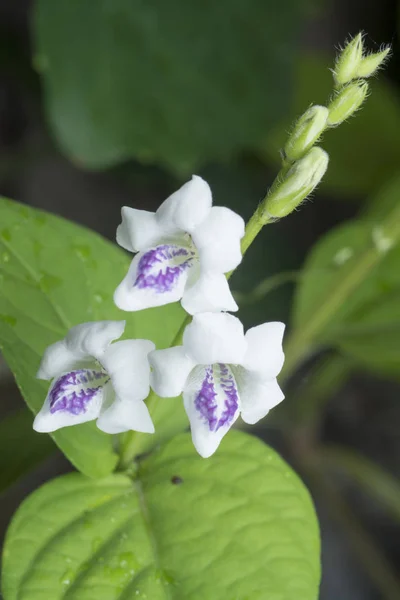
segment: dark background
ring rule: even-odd
[[[400,445],[399,431],[400,413],[398,385],[352,368],[331,397],[325,398],[318,414],[318,426],[311,431],[294,426],[290,416],[260,425],[258,433],[290,461],[310,486],[318,508],[322,532],[323,562],[322,600],[380,600],[400,598],[400,583],[396,591],[395,572],[400,562],[399,525],[383,506],[341,476],[337,480],[345,505],[335,501],[334,494],[297,464],[297,457],[311,434],[320,441],[344,444],[359,451],[397,477],[399,473]],[[90,227],[112,240],[120,217],[120,208],[123,204],[154,210],[181,182],[181,178],[162,167],[131,161],[100,171],[79,168],[61,153],[44,117],[43,92],[39,76],[32,66],[31,23],[32,2],[17,0],[0,0],[0,194],[58,214]],[[249,253],[243,274],[233,279],[233,288],[242,291],[250,290],[264,273],[299,268],[308,250],[325,231],[357,214],[366,197],[364,193],[345,190],[339,193],[323,184],[313,198],[302,210],[274,226],[268,246],[260,245]],[[366,40],[372,50],[377,50],[381,43],[392,43],[395,53],[383,77],[398,85],[397,3],[393,0],[333,0],[314,4],[298,25],[292,60],[305,50],[333,61],[335,47],[360,29],[368,32]],[[276,166],[249,150],[244,150],[227,161],[205,163],[198,170],[211,184],[217,204],[229,203],[247,218],[276,175]],[[24,496],[48,479],[69,469],[69,464],[55,448],[54,455],[33,472],[21,479],[0,496],[0,527],[3,535],[12,514]],[[264,318],[288,320],[293,286],[287,285],[272,293],[264,300],[240,313],[246,323]],[[24,405],[9,373],[0,356],[0,411],[3,416]],[[301,371],[288,386],[288,403],[306,376]],[[380,161],[380,149],[372,139],[370,151]]]

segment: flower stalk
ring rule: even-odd
[[[337,126],[355,113],[362,105],[367,96],[368,86],[364,79],[374,74],[384,63],[390,51],[387,47],[377,53],[364,55],[363,38],[361,33],[348,42],[337,58],[334,71],[334,94],[327,107],[318,105],[309,107],[295,124],[287,142],[281,152],[282,160],[282,167],[271,187],[247,224],[241,242],[241,252],[243,256],[264,226],[292,213],[312,194],[321,180],[327,168],[329,159],[328,154],[321,148],[315,145],[327,129]],[[317,333],[340,303],[345,300],[362,279],[366,273],[378,263],[383,252],[376,243],[371,245],[357,263],[355,272],[344,278],[341,286],[332,294],[329,305],[320,309],[315,316],[304,335],[292,337],[286,348],[286,364],[284,368],[285,375],[291,373],[309,350]],[[141,435],[131,431],[125,438],[121,453],[120,469],[126,467],[142,449]],[[185,327],[191,322],[191,316],[187,315],[173,341],[172,346],[180,345]],[[385,238],[400,237],[400,225],[393,230],[393,222],[388,224],[390,231],[384,226]],[[158,399],[153,391],[149,397],[147,404],[151,414]],[[228,280],[232,274],[232,270],[225,275]]]

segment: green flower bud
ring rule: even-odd
[[[291,162],[297,160],[306,154],[319,138],[326,126],[329,112],[325,106],[311,106],[300,118],[295,125],[293,130],[284,148],[285,157]]]
[[[357,77],[362,78],[370,77],[372,75],[383,65],[390,52],[390,47],[386,47],[383,51],[376,53],[372,53],[362,58],[357,70]]]
[[[319,147],[314,147],[302,158],[294,163],[291,167],[283,170],[272,187],[267,197],[264,212],[269,217],[278,218],[286,216],[296,209],[315,188],[321,180],[328,166],[329,157],[327,153]]]
[[[339,55],[337,59],[334,71],[334,77],[337,88],[350,82],[354,78],[358,77],[357,70],[362,59],[363,44],[361,32],[346,45],[344,49]]]
[[[368,84],[362,81],[358,81],[349,84],[335,95],[333,99],[328,106],[329,111],[328,122],[328,126],[334,126],[339,124],[348,118],[358,110],[367,96],[368,90]]]

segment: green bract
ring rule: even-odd
[[[213,459],[206,461],[196,455],[188,435],[181,435],[142,461],[133,481],[124,475],[114,475],[98,481],[89,480],[78,474],[67,475],[45,485],[25,501],[15,516],[7,536],[4,553],[3,591],[5,600],[135,600],[139,598],[152,600],[317,600],[319,579],[319,534],[312,503],[302,483],[275,453],[258,440],[239,432],[231,432]]]

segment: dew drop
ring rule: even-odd
[[[4,252],[1,254],[1,258],[2,262],[7,263],[9,262],[10,258],[10,256],[8,252]]]
[[[94,301],[99,304],[103,303],[105,299],[105,296],[101,293],[98,293],[94,294]]]
[[[64,586],[69,586],[75,576],[75,572],[71,569],[67,569],[69,570],[66,570],[60,579],[60,584]]]
[[[342,265],[346,262],[353,256],[354,252],[352,248],[348,247],[343,247],[334,255],[333,259],[333,263],[338,266]]]
[[[91,254],[91,250],[89,246],[85,245],[77,245],[75,246],[74,247],[74,251],[77,256],[84,261],[88,260],[90,258]]]

